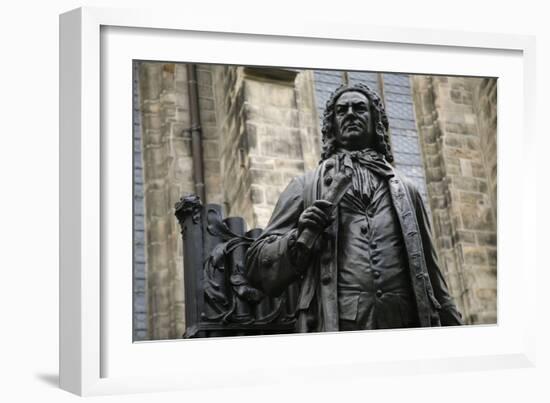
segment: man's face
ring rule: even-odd
[[[374,133],[370,110],[370,103],[367,97],[359,91],[349,91],[342,94],[338,99],[335,105],[335,113],[336,141],[340,147],[349,150],[361,150],[368,147],[372,147],[374,143]]]

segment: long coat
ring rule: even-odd
[[[299,282],[300,288],[297,306],[297,320],[296,328],[297,332],[330,331],[339,331],[337,257],[339,223],[337,218],[321,236],[322,246],[306,268],[293,266],[289,254],[289,245],[297,236],[297,224],[301,213],[317,199],[322,199],[327,189],[325,183],[338,169],[338,157],[325,160],[316,170],[292,180],[280,196],[268,225],[262,234],[249,248],[246,258],[247,276],[252,284],[272,296],[280,295],[292,282]],[[387,179],[392,201],[401,228],[409,265],[410,276],[418,314],[418,322],[421,327],[455,325],[463,324],[461,317],[450,295],[444,278],[439,267],[430,229],[430,222],[418,189],[394,170],[394,176]],[[338,205],[333,214],[338,218]]]

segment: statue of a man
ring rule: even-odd
[[[299,284],[296,330],[302,332],[422,327],[462,324],[461,316],[451,298],[438,264],[430,229],[429,219],[418,189],[399,174],[390,164],[393,160],[388,137],[388,119],[379,96],[364,84],[339,87],[328,100],[323,119],[321,161],[316,170],[294,179],[281,194],[268,225],[263,233],[249,249],[246,258],[247,276],[252,284],[272,296],[280,295],[293,281]],[[327,200],[338,174],[345,170],[352,179],[340,198],[333,202]],[[304,249],[304,244],[299,242],[305,231],[314,236],[315,242]]]

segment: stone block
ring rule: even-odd
[[[495,231],[495,227],[492,213],[491,208],[479,206],[465,206],[461,208],[460,212],[464,229],[487,231]]]
[[[161,114],[151,113],[149,114],[144,114],[142,118],[142,123],[144,131],[145,130],[160,130],[162,126]]]
[[[456,103],[462,103],[462,92],[459,90],[454,90],[454,89],[450,91],[450,96],[452,101]]]
[[[217,174],[219,175],[221,171],[220,166],[220,160],[218,159],[205,159],[203,162],[204,169],[205,173],[208,172],[208,175],[213,175]]]
[[[146,100],[157,99],[161,91],[161,71],[162,65],[159,63],[140,63],[140,70],[139,74],[140,78],[140,95],[142,99]]]
[[[145,148],[143,154],[144,162],[144,166],[145,180],[165,177],[167,174],[167,159],[164,150],[163,146],[149,146]]]
[[[174,161],[175,171],[174,177],[178,180],[182,180],[193,181],[193,162],[191,157],[183,157],[177,159]]]
[[[439,246],[442,249],[447,250],[452,248],[454,243],[453,242],[450,237],[446,236],[442,236],[438,238]]]
[[[199,103],[201,114],[205,112],[206,111],[215,111],[215,104],[213,99],[212,98],[204,97],[200,97],[199,99]]]
[[[208,65],[199,65],[197,69],[197,81],[202,85],[207,86],[211,86],[212,84],[212,74]]]
[[[192,153],[191,148],[191,140],[189,139],[175,138],[172,141],[172,146],[175,152],[176,156],[176,158],[180,158],[191,157]]]
[[[176,304],[181,303],[184,301],[184,285],[182,281],[172,280],[169,285],[171,296],[171,306],[175,308],[176,311]]]
[[[148,258],[149,271],[157,273],[162,268],[167,266],[167,262],[169,258],[169,251],[168,244],[165,238],[161,236],[162,234],[155,235],[156,240],[151,240],[147,250]],[[162,286],[162,284],[154,281],[149,285],[154,286]],[[149,277],[150,282],[152,277]],[[168,271],[166,269],[166,274]]]
[[[205,111],[201,111],[201,123],[202,123],[206,125],[216,125],[217,120],[216,119],[216,115],[214,111],[204,110]]]
[[[473,172],[471,160],[462,158],[460,160],[460,169],[462,176],[470,177],[473,176]]]
[[[282,180],[280,172],[267,170],[257,169],[250,169],[251,182],[255,184],[270,185],[281,185]]]
[[[459,176],[460,174],[460,167],[456,165],[447,165],[445,168],[445,176],[449,175],[450,176]]]
[[[175,115],[172,116],[172,120],[176,121],[176,122],[181,124],[183,128],[188,129],[190,126],[190,116],[189,111],[187,108],[183,108],[175,106]]]
[[[434,148],[435,147],[438,131],[436,131],[433,125],[431,126],[423,126],[420,133],[421,133],[421,137],[424,143],[424,144],[429,145],[427,144],[434,145]]]
[[[459,192],[460,198],[460,202],[463,203],[477,205],[481,203],[482,205],[485,201],[485,195],[481,193],[475,192],[469,192],[461,191]]]
[[[487,177],[487,173],[484,166],[480,163],[476,162],[471,162],[472,174],[472,176],[482,179],[486,179]]]
[[[496,267],[497,263],[497,252],[496,248],[486,248],[487,256],[489,265],[494,266]]]
[[[167,113],[168,110],[169,112],[168,113],[172,115],[175,113],[170,110],[175,110],[176,104],[176,94],[175,87],[171,89],[162,91],[159,98],[160,99],[161,107],[161,113]]]
[[[478,190],[478,183],[475,179],[459,176],[453,176],[451,179],[452,186],[456,187],[456,189],[462,190],[470,192],[477,192]]]
[[[154,316],[154,322],[158,323],[153,327],[154,333],[153,340],[167,340],[171,338],[170,330],[168,327],[170,322],[168,316],[159,314]]]
[[[488,192],[488,188],[487,181],[483,179],[478,179],[478,191],[486,194]]]
[[[276,126],[285,126],[295,128],[299,127],[298,113],[296,110],[276,107],[271,106],[263,107],[263,120],[266,124],[270,124]]]
[[[189,103],[189,96],[187,88],[187,82],[177,82],[176,85],[175,99],[175,103],[178,109],[189,111],[190,108]]]
[[[485,248],[477,246],[470,246],[462,245],[462,252],[464,263],[468,266],[480,266],[487,265],[488,262],[486,253]]]
[[[252,185],[250,189],[251,189],[251,199],[252,203],[257,204],[263,204],[265,199],[264,198],[264,191],[262,187],[260,186]]]
[[[176,63],[175,66],[175,80],[178,82],[184,82],[186,83],[188,79],[187,76],[187,64],[181,63]]]
[[[435,154],[435,155],[426,156],[425,161],[427,167],[437,167],[441,166],[441,157],[439,154]]]
[[[257,126],[254,124],[250,123],[246,123],[246,141],[247,147],[250,152],[255,153],[258,151],[258,146],[259,148],[258,141]]]
[[[157,295],[162,294],[166,295],[167,290],[162,288],[168,283],[168,281],[170,274],[166,267],[161,265],[157,265],[156,267],[150,267],[148,280],[149,282],[149,291],[152,291],[152,295]],[[162,304],[158,306],[163,306]]]
[[[443,127],[445,132],[455,133],[460,134],[473,134],[477,133],[477,129],[475,125],[465,123],[464,121],[456,121],[456,118],[452,120],[445,121]]]
[[[426,169],[426,179],[429,181],[438,181],[442,179],[443,173],[441,167],[437,166],[433,166]]]
[[[472,159],[476,160],[480,159],[480,154],[478,150],[474,150],[467,148],[445,147],[443,151],[446,158],[454,158],[458,160],[461,159]]]
[[[175,64],[170,63],[162,65],[161,83],[161,87],[162,91],[175,91]]]
[[[217,129],[216,125],[206,124],[202,126],[202,133],[203,139],[216,139],[216,141],[219,137],[218,129]]]
[[[149,114],[159,114],[161,109],[160,102],[157,100],[144,100],[141,104],[141,110],[142,116]]]
[[[170,203],[170,206],[165,208],[165,213],[163,216],[155,217],[148,217],[147,224],[148,236],[151,234],[155,234],[155,236],[151,238],[150,242],[165,242],[171,245],[174,235],[180,229],[175,229],[179,225],[173,218],[173,206],[175,203]],[[167,254],[167,259],[172,258],[173,255]]]
[[[305,165],[303,161],[302,160],[280,159],[275,162],[275,163],[278,169],[288,171],[295,174],[300,174],[304,173]]]
[[[447,205],[445,197],[441,195],[437,195],[439,196],[431,196],[430,201],[432,209],[443,209],[447,208]]]
[[[477,122],[476,115],[475,115],[472,113],[468,113],[464,115],[464,119],[467,125],[468,124],[473,125],[477,124]],[[471,99],[471,95],[465,95],[463,98],[463,102],[467,103],[471,103],[472,97]]]
[[[302,157],[301,147],[297,147],[294,145],[292,145],[287,136],[278,138],[262,140],[261,145],[262,154],[267,156],[288,158],[297,159],[301,159]]]
[[[213,93],[212,86],[203,84],[204,83],[199,82],[198,85],[198,90],[199,96],[210,97],[214,96],[213,95]]]
[[[180,139],[185,138],[189,139],[190,137],[189,126],[183,123],[176,120],[175,122],[170,122],[171,130],[171,134],[172,138],[178,138]]]
[[[479,245],[496,246],[497,244],[497,236],[495,232],[476,232],[477,242]]]
[[[475,291],[475,296],[480,299],[482,300],[489,301],[495,301],[495,306],[496,308],[496,304],[497,290],[494,288],[480,288]]]
[[[471,231],[457,230],[456,233],[457,237],[457,241],[465,243],[476,244],[476,233]]]
[[[203,140],[202,146],[203,150],[203,155],[204,159],[218,159],[219,161],[220,155],[219,145],[218,141],[208,140]]]
[[[263,117],[262,108],[256,105],[254,105],[249,102],[245,102],[244,107],[244,112],[245,120],[248,122],[261,122],[263,121]]]
[[[250,157],[249,155],[249,167],[254,169],[269,170],[274,170],[276,166],[275,165],[275,160],[272,158],[260,156],[251,155]]]

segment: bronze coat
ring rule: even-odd
[[[272,296],[280,295],[293,281],[300,281],[300,291],[298,301],[296,330],[300,332],[325,331],[339,331],[337,274],[338,220],[334,221],[322,235],[321,246],[306,269],[295,267],[290,261],[288,253],[289,240],[297,235],[297,225],[300,214],[317,199],[322,199],[326,188],[325,183],[338,169],[338,158],[331,158],[326,160],[315,170],[293,180],[281,194],[268,225],[262,234],[249,248],[246,258],[246,271],[252,284]],[[398,217],[408,258],[410,274],[418,313],[419,325],[423,327],[463,324],[461,317],[448,291],[446,283],[439,267],[431,232],[429,219],[419,192],[415,186],[395,172],[394,176],[388,179],[392,202]],[[338,206],[333,214],[338,218]]]

